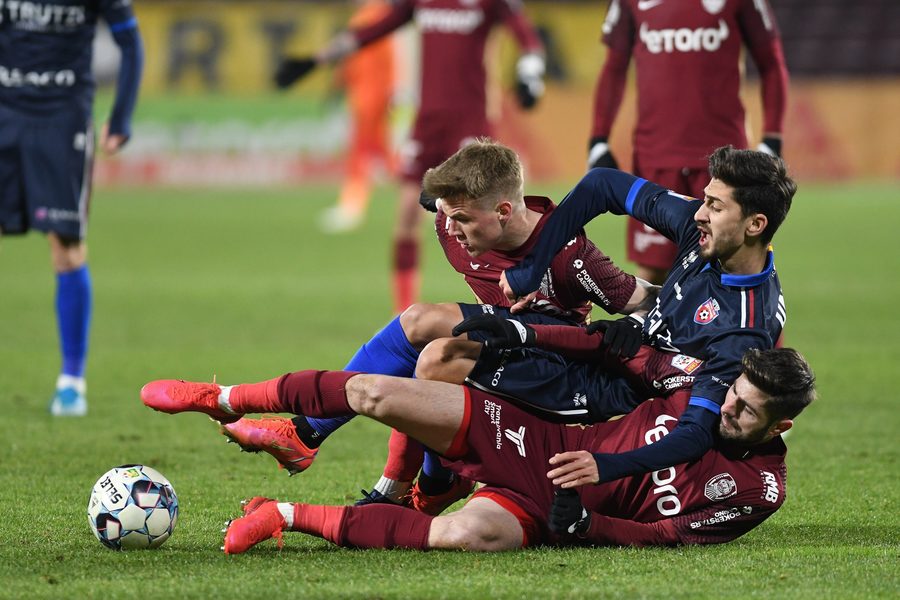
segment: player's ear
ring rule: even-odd
[[[501,221],[504,221],[509,219],[512,213],[512,203],[507,200],[501,200],[497,205],[495,210],[500,217]]]
[[[768,223],[767,217],[762,213],[756,213],[747,218],[746,234],[749,236],[757,237],[764,231]]]
[[[792,428],[793,422],[791,419],[781,419],[771,426],[769,433],[772,437],[782,434]]]

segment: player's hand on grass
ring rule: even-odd
[[[584,508],[576,491],[571,489],[557,489],[555,493],[548,520],[548,524],[551,531],[559,535],[585,535],[590,525],[590,513]]]
[[[544,93],[545,87],[543,80],[545,69],[545,60],[541,55],[534,53],[526,53],[519,58],[516,69],[516,94],[519,105],[526,110],[533,108]]]
[[[492,315],[485,314],[468,317],[453,328],[452,335],[456,336],[473,331],[481,331],[490,334],[485,340],[484,345],[491,349],[508,349],[534,346],[536,335],[534,329],[526,324],[510,319],[503,318]]]
[[[757,147],[757,151],[763,152],[772,156],[780,158],[782,151],[782,139],[779,137],[768,135],[770,136],[764,136],[761,142]]]
[[[591,484],[599,483],[599,472],[595,459],[590,452],[583,450],[558,453],[549,459],[549,463],[553,468],[547,473],[547,477],[552,480],[553,484],[566,489]]]
[[[595,137],[590,140],[589,144],[588,169],[599,168],[608,168],[619,169],[618,164],[612,153],[608,144],[608,138],[604,137]]]
[[[630,315],[621,319],[615,320],[602,320],[591,323],[587,328],[587,333],[591,334],[599,332],[603,333],[603,338],[601,342],[601,347],[608,350],[612,355],[622,358],[632,358],[637,354],[643,341],[643,319]]]
[[[427,195],[424,191],[421,191],[419,199],[419,204],[427,211],[435,213],[439,210],[440,206],[441,199],[432,197]]]
[[[289,87],[312,72],[318,64],[317,60],[313,57],[308,56],[304,57],[283,57],[276,70],[274,77],[274,82],[278,88],[284,89]]]

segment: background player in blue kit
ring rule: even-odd
[[[93,43],[98,17],[108,22],[113,38],[122,52],[115,102],[108,122],[101,128],[100,145],[107,154],[117,153],[130,137],[130,119],[135,105],[143,62],[143,48],[130,0],[46,0],[42,2],[0,2],[0,234],[22,234],[32,229],[46,233],[50,244],[52,264],[57,276],[56,309],[63,363],[49,411],[56,416],[81,416],[87,412],[85,370],[92,299],[91,281],[86,260],[86,235],[94,140],[92,117],[94,79],[91,70]]]
[[[594,169],[581,180],[549,218],[529,256],[502,275],[501,284],[508,298],[522,298],[512,308],[513,312],[526,305],[556,250],[587,222],[600,213],[629,214],[677,242],[679,254],[654,307],[641,327],[645,343],[673,353],[673,360],[682,353],[705,361],[695,372],[691,399],[677,426],[664,440],[626,453],[596,455],[601,482],[675,465],[698,458],[712,445],[714,427],[727,391],[739,373],[741,356],[750,348],[772,349],[784,325],[786,314],[780,282],[776,273],[770,241],[787,214],[796,188],[782,161],[765,153],[726,147],[716,150],[708,160],[712,179],[706,188],[703,202],[676,194],[640,178],[611,169]],[[572,328],[573,335],[587,337],[586,331]],[[522,369],[525,376],[534,370]]]

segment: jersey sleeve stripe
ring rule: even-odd
[[[644,184],[648,181],[642,178],[637,178],[633,183],[626,197],[625,208],[628,214],[633,216],[633,205],[637,197],[639,191]]]
[[[720,405],[706,398],[699,397],[695,396],[691,396],[690,400],[688,404],[709,410],[715,414],[720,414]]]
[[[112,33],[115,33],[129,29],[136,28],[137,26],[137,21],[136,17],[132,17],[127,20],[122,22],[109,25],[109,28]]]

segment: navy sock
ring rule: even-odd
[[[442,482],[446,484],[446,488],[439,491],[442,492],[447,490],[453,479],[453,472],[441,464],[439,456],[433,451],[426,448],[424,454],[424,459],[422,469],[422,474],[429,483],[428,487],[435,490]],[[422,490],[431,495],[437,495],[432,491],[428,491]],[[424,483],[426,481],[421,481],[420,486]]]
[[[92,299],[91,280],[87,264],[71,272],[57,273],[56,310],[62,358],[62,374],[83,378],[88,345],[88,334],[91,315]]]
[[[413,377],[419,353],[409,342],[403,330],[398,315],[359,349],[343,370],[405,377]],[[295,426],[299,419],[304,418],[315,432],[319,434],[319,443],[353,417],[321,419],[306,417],[298,417],[295,421]]]

